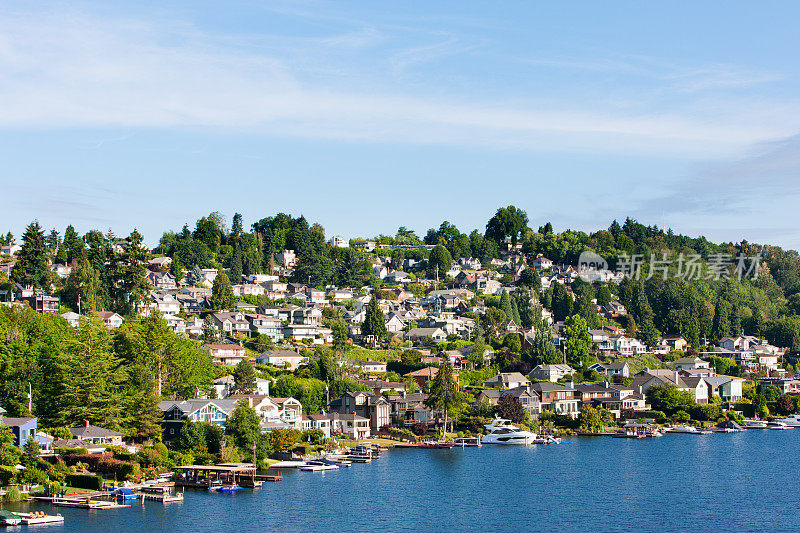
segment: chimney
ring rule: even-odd
[[[89,427],[89,425],[90,425],[88,420],[84,420],[84,427]]]

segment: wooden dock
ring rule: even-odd
[[[114,501],[107,501],[95,499],[92,497],[50,497],[36,496],[33,500],[47,502],[57,506],[87,509],[113,509],[129,507],[131,505],[119,504]],[[96,497],[103,497],[104,493],[96,493]]]

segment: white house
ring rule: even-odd
[[[296,370],[300,365],[306,361],[306,358],[298,353],[290,350],[267,350],[258,356],[256,360],[258,364],[270,365],[291,370]]]

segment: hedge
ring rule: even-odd
[[[103,479],[99,476],[87,474],[71,474],[66,477],[66,484],[73,487],[94,490],[102,490],[103,486]]]

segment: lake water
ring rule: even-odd
[[[30,508],[62,513],[66,519],[63,526],[37,526],[37,532],[100,532],[299,531],[368,531],[397,532],[565,530],[610,531],[798,531],[798,455],[800,430],[784,431],[752,430],[734,434],[672,435],[646,440],[613,439],[608,437],[576,438],[558,445],[523,447],[485,446],[481,448],[442,450],[393,449],[372,463],[321,473],[286,471],[281,483],[265,483],[263,488],[226,495],[186,490],[184,502],[165,504],[149,502],[124,509],[96,511],[57,508],[44,504],[30,504]]]

